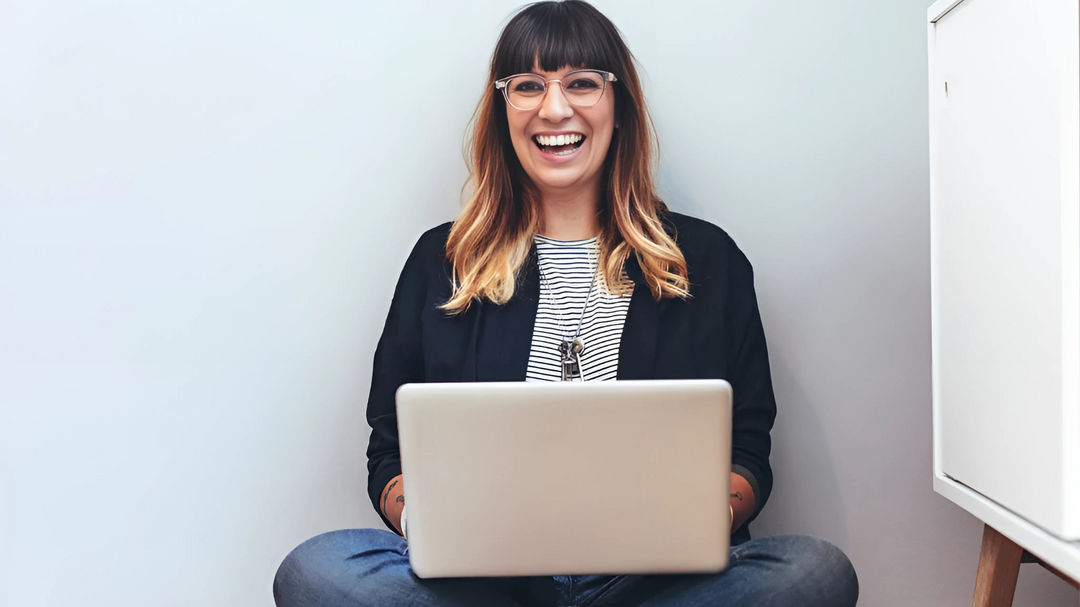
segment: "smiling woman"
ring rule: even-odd
[[[367,416],[372,432],[368,448],[369,496],[386,525],[402,536],[374,529],[334,531],[306,541],[286,558],[275,579],[274,592],[279,607],[352,605],[626,606],[754,605],[758,607],[850,607],[858,597],[857,577],[845,554],[827,542],[799,534],[751,539],[748,526],[767,501],[772,487],[770,432],[776,412],[766,345],[749,262],[723,229],[668,210],[655,191],[653,133],[633,58],[614,25],[591,5],[578,0],[530,4],[511,19],[499,39],[490,64],[490,80],[474,116],[470,158],[471,195],[456,221],[428,230],[417,243],[402,272],[376,353]],[[396,389],[407,383],[489,381],[601,381],[620,379],[725,379],[733,388],[730,505],[715,516],[731,525],[729,569],[713,575],[600,575],[474,579],[418,579],[409,568],[406,510],[395,404]],[[480,513],[490,498],[477,496]],[[586,491],[592,479],[576,479]]]
[[[688,294],[686,259],[659,218],[667,209],[655,191],[653,179],[655,143],[633,57],[612,22],[585,2],[534,4],[511,19],[498,40],[488,72],[493,85],[486,90],[476,110],[471,148],[472,195],[452,229],[445,248],[454,270],[455,291],[442,308],[460,313],[480,298],[503,304],[514,295],[515,273],[530,252],[536,233],[560,240],[596,239],[600,272],[608,289],[625,295],[630,285],[621,276],[626,262],[633,253],[655,298],[683,297]],[[581,137],[576,147],[566,137]]]

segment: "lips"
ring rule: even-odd
[[[564,133],[566,134],[548,135],[537,135],[532,138],[534,142],[542,152],[558,156],[571,154],[579,148],[585,141],[585,136],[579,133]]]

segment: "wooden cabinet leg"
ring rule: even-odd
[[[988,525],[985,524],[978,567],[974,597],[972,607],[1011,607],[1016,587],[1023,549],[1018,545]]]

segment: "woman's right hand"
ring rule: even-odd
[[[397,475],[387,484],[382,493],[382,497],[380,503],[383,514],[394,526],[396,532],[402,535],[401,524],[402,511],[405,505],[403,492],[402,475]]]

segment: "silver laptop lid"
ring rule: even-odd
[[[398,390],[397,403],[404,490],[409,518],[409,551],[412,569],[420,577],[493,576],[716,572],[726,565],[728,552],[731,427],[731,387],[720,379],[604,382],[409,384]]]

